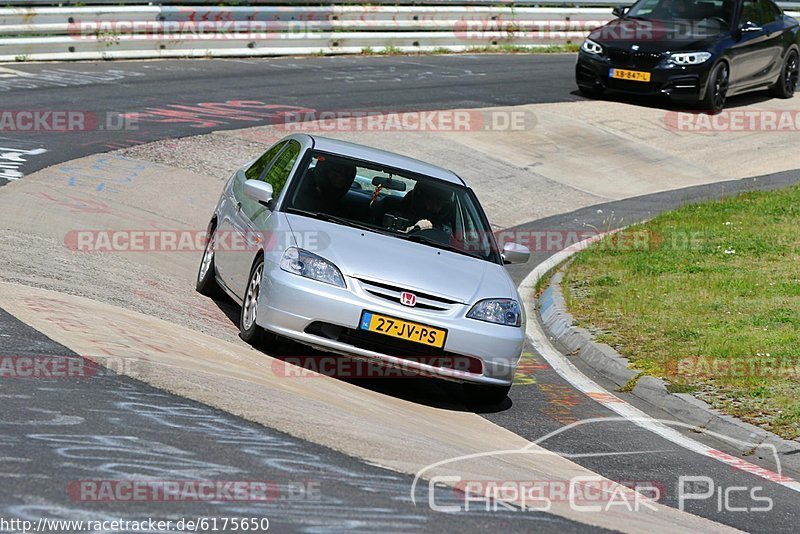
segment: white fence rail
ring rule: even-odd
[[[135,58],[239,56],[358,53],[368,50],[433,51],[439,49],[461,51],[499,45],[534,47],[579,43],[589,31],[612,19],[610,5],[631,3],[604,0],[605,7],[515,7],[470,5],[410,6],[367,5],[333,5],[318,7],[296,5],[216,6],[188,5],[149,5],[62,7],[14,7],[0,9],[0,61],[125,59]]]
[[[326,0],[325,5],[367,5],[394,6],[403,5],[426,6],[481,6],[504,7],[572,7],[632,5],[636,0]],[[115,3],[107,0],[3,0],[3,6],[39,7],[50,6],[94,6],[126,4],[130,6],[141,5],[172,5],[211,6],[223,3],[227,5],[251,7],[255,6],[274,5],[299,6],[306,5],[317,6],[323,3],[319,0],[228,0],[224,2],[217,0],[124,0]],[[800,8],[800,2],[799,1],[777,2],[785,9],[796,10]]]

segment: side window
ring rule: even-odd
[[[274,198],[277,199],[280,193],[289,177],[291,171],[300,153],[301,149],[300,143],[294,140],[290,140],[287,147],[278,157],[269,169],[263,179],[272,185]]]
[[[782,19],[783,15],[782,11],[774,2],[770,0],[766,0],[767,4],[769,4],[769,8],[772,14],[772,20]]]
[[[637,5],[635,16],[643,16],[651,13],[656,10],[661,2],[661,0],[645,0]]]
[[[745,0],[743,6],[740,23],[751,22],[761,26],[768,24],[776,20],[780,12],[771,0]]]
[[[249,167],[245,172],[246,179],[259,179],[269,164],[286,144],[286,142],[281,142],[272,147]]]

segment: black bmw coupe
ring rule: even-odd
[[[640,0],[630,8],[615,7],[614,13],[618,18],[591,32],[581,48],[576,66],[576,81],[581,92],[588,96],[598,96],[607,90],[638,94],[665,95],[677,101],[698,103],[702,109],[717,112],[723,109],[728,96],[768,88],[774,97],[791,98],[797,86],[800,67],[800,25],[797,20],[787,15],[771,0]]]

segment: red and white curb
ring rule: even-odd
[[[540,264],[523,280],[518,289],[523,301],[527,318],[526,334],[533,347],[559,375],[576,389],[634,424],[688,450],[721,462],[735,469],[755,475],[800,493],[800,482],[794,479],[720,451],[688,437],[661,421],[657,420],[605,389],[585,375],[571,362],[552,345],[537,319],[535,304],[533,297],[537,282],[549,272],[573,255],[602,238],[606,234],[600,234],[580,242],[555,254]]]

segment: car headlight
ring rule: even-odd
[[[488,299],[481,301],[474,305],[467,315],[468,318],[504,325],[513,326],[521,326],[521,312],[519,304],[516,300],[508,299]]]
[[[688,52],[686,53],[674,53],[669,56],[668,61],[673,64],[682,66],[687,65],[698,65],[703,63],[709,59],[712,55],[710,52]]]
[[[285,271],[318,281],[334,285],[342,288],[346,287],[341,271],[331,262],[308,251],[295,247],[290,247],[284,253],[280,262],[280,268]]]
[[[599,44],[595,42],[590,39],[586,39],[582,44],[581,49],[586,52],[595,55],[603,55],[603,47]]]

